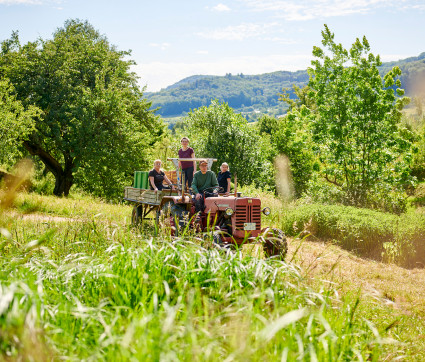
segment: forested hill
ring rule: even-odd
[[[302,87],[308,83],[308,75],[306,69],[294,72],[280,71],[257,75],[247,75],[241,74],[233,75],[229,73],[224,76],[195,75],[186,78],[158,92],[152,93],[146,93],[146,98],[153,102],[153,108],[159,108],[158,113],[164,117],[181,116],[193,109],[210,104],[211,99],[216,99],[227,102],[232,108],[242,113],[250,120],[254,120],[261,114],[279,115],[285,112],[286,107],[284,103],[278,100],[283,88],[292,88],[293,84]],[[419,91],[417,79],[425,77],[425,52],[416,57],[412,57],[394,62],[384,63],[381,67],[381,73],[384,74],[394,66],[399,66],[402,70],[402,87],[406,90],[407,94],[412,96]]]

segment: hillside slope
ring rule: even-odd
[[[146,98],[153,102],[152,107],[159,108],[158,113],[164,117],[181,116],[193,109],[210,104],[211,99],[218,99],[226,102],[237,111],[242,113],[250,120],[255,120],[260,113],[274,115],[284,114],[286,105],[279,101],[279,94],[285,88],[292,88],[292,84],[302,87],[308,83],[308,75],[306,70],[300,70],[295,72],[281,71],[256,75],[248,75],[240,74],[236,75],[228,74],[224,76],[196,75],[188,77],[158,92],[146,94]],[[401,82],[406,93],[411,96],[425,92],[422,86],[425,75],[425,52],[416,57],[412,57],[394,62],[383,63],[380,70],[383,75],[394,66],[399,66],[402,70]]]

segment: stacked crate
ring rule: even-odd
[[[177,176],[177,172],[176,170],[172,170],[170,171],[164,171],[167,177],[173,184],[177,184],[178,181]],[[166,185],[168,184],[164,180],[163,184]]]

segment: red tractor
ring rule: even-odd
[[[194,199],[192,195],[184,190],[184,181],[180,183],[178,168],[178,161],[192,160],[199,161],[205,159],[185,159],[171,158],[177,169],[177,184],[178,190],[165,190],[156,192],[147,188],[135,187],[125,187],[124,200],[135,204],[132,215],[132,223],[136,226],[142,219],[149,219],[148,215],[154,215],[158,227],[162,222],[169,226],[172,234],[177,235],[188,229],[211,235],[215,244],[221,247],[240,246],[245,243],[262,242],[266,257],[275,257],[283,259],[287,251],[287,243],[284,233],[278,229],[262,228],[261,218],[262,214],[266,216],[270,214],[270,208],[262,207],[260,198],[242,196],[237,190],[237,183],[235,179],[235,192],[228,196],[220,192],[219,187],[203,191],[211,191],[215,195],[204,199],[205,208],[196,218]],[[207,159],[209,170],[216,159]]]
[[[243,196],[236,191],[237,185],[235,180],[235,192],[226,197],[222,189],[218,187],[204,190],[215,195],[204,199],[205,209],[196,217],[194,198],[191,194],[185,193],[183,188],[178,195],[164,195],[159,203],[157,211],[157,221],[164,220],[169,224],[173,233],[177,234],[190,228],[198,232],[212,232],[214,243],[223,247],[255,242],[262,242],[266,257],[274,256],[283,259],[287,251],[287,243],[284,233],[278,229],[262,228],[261,218],[270,214],[270,208],[262,207],[260,198]],[[207,159],[210,167],[214,159]],[[180,159],[169,159],[176,163]]]

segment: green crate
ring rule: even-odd
[[[144,189],[148,189],[149,187],[148,176],[149,172],[145,171],[135,171],[134,174],[134,188]]]

